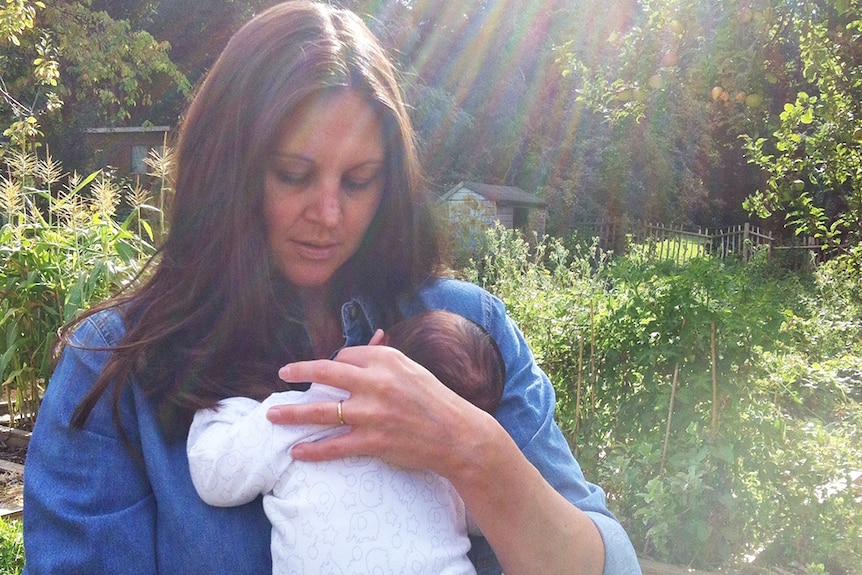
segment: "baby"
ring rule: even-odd
[[[187,449],[192,479],[201,499],[214,506],[240,506],[263,494],[264,510],[273,527],[271,545],[274,574],[382,572],[409,573],[476,573],[469,559],[468,519],[464,504],[449,481],[429,471],[398,469],[374,458],[360,457],[318,462],[293,461],[290,448],[297,443],[330,438],[350,431],[349,425],[316,425],[288,426],[272,425],[265,417],[271,405],[345,400],[350,396],[346,391],[314,382],[307,391],[276,392],[262,402],[237,396],[220,401],[218,408],[198,411],[189,432]],[[489,413],[494,413],[502,396],[505,374],[503,360],[492,337],[477,324],[454,313],[439,310],[418,314],[394,325],[385,335],[376,334],[372,340],[394,347],[433,373],[443,384]],[[478,529],[470,525],[470,533],[478,534]]]

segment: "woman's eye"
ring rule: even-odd
[[[376,178],[368,180],[357,180],[347,179],[343,180],[342,184],[344,188],[349,191],[359,191],[364,189],[370,186],[375,182]]]
[[[372,172],[345,176],[342,180],[342,186],[349,191],[359,191],[375,185],[378,181],[381,173],[379,169]]]
[[[310,177],[310,173],[306,172],[295,172],[279,170],[276,170],[275,173],[279,181],[288,185],[301,185],[307,182]]]

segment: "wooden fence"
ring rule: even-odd
[[[582,237],[597,237],[602,250],[618,253],[628,253],[636,244],[648,256],[682,263],[696,257],[710,256],[723,259],[736,258],[747,262],[756,251],[766,249],[769,258],[778,258],[792,269],[806,268],[823,260],[826,255],[822,245],[810,238],[801,239],[794,243],[780,242],[770,233],[748,223],[724,228],[708,229],[687,229],[683,226],[636,222],[622,223],[583,223],[575,227]]]

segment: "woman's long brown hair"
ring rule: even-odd
[[[331,90],[353,90],[367,98],[379,114],[384,133],[386,173],[382,203],[358,251],[333,278],[341,296],[358,293],[371,298],[382,311],[384,327],[398,318],[396,300],[415,289],[438,269],[440,253],[428,206],[419,189],[419,169],[413,134],[391,62],[371,33],[356,15],[324,5],[305,2],[287,2],[263,12],[236,32],[208,75],[183,119],[177,145],[176,195],[171,208],[169,234],[153,265],[154,271],[133,293],[106,301],[60,331],[65,344],[76,326],[86,317],[107,308],[117,308],[127,328],[95,384],[73,414],[72,424],[81,428],[95,405],[110,387],[114,412],[118,425],[120,392],[134,380],[153,404],[168,439],[184,438],[194,412],[233,394],[261,398],[283,386],[276,376],[278,366],[302,358],[306,336],[291,288],[280,277],[270,262],[263,217],[263,178],[282,123],[305,97]]]

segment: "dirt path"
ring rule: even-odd
[[[23,473],[4,469],[0,469],[0,515],[7,512],[20,510],[23,505]]]
[[[20,510],[23,505],[23,466],[26,455],[27,447],[8,444],[0,434],[0,515]]]

